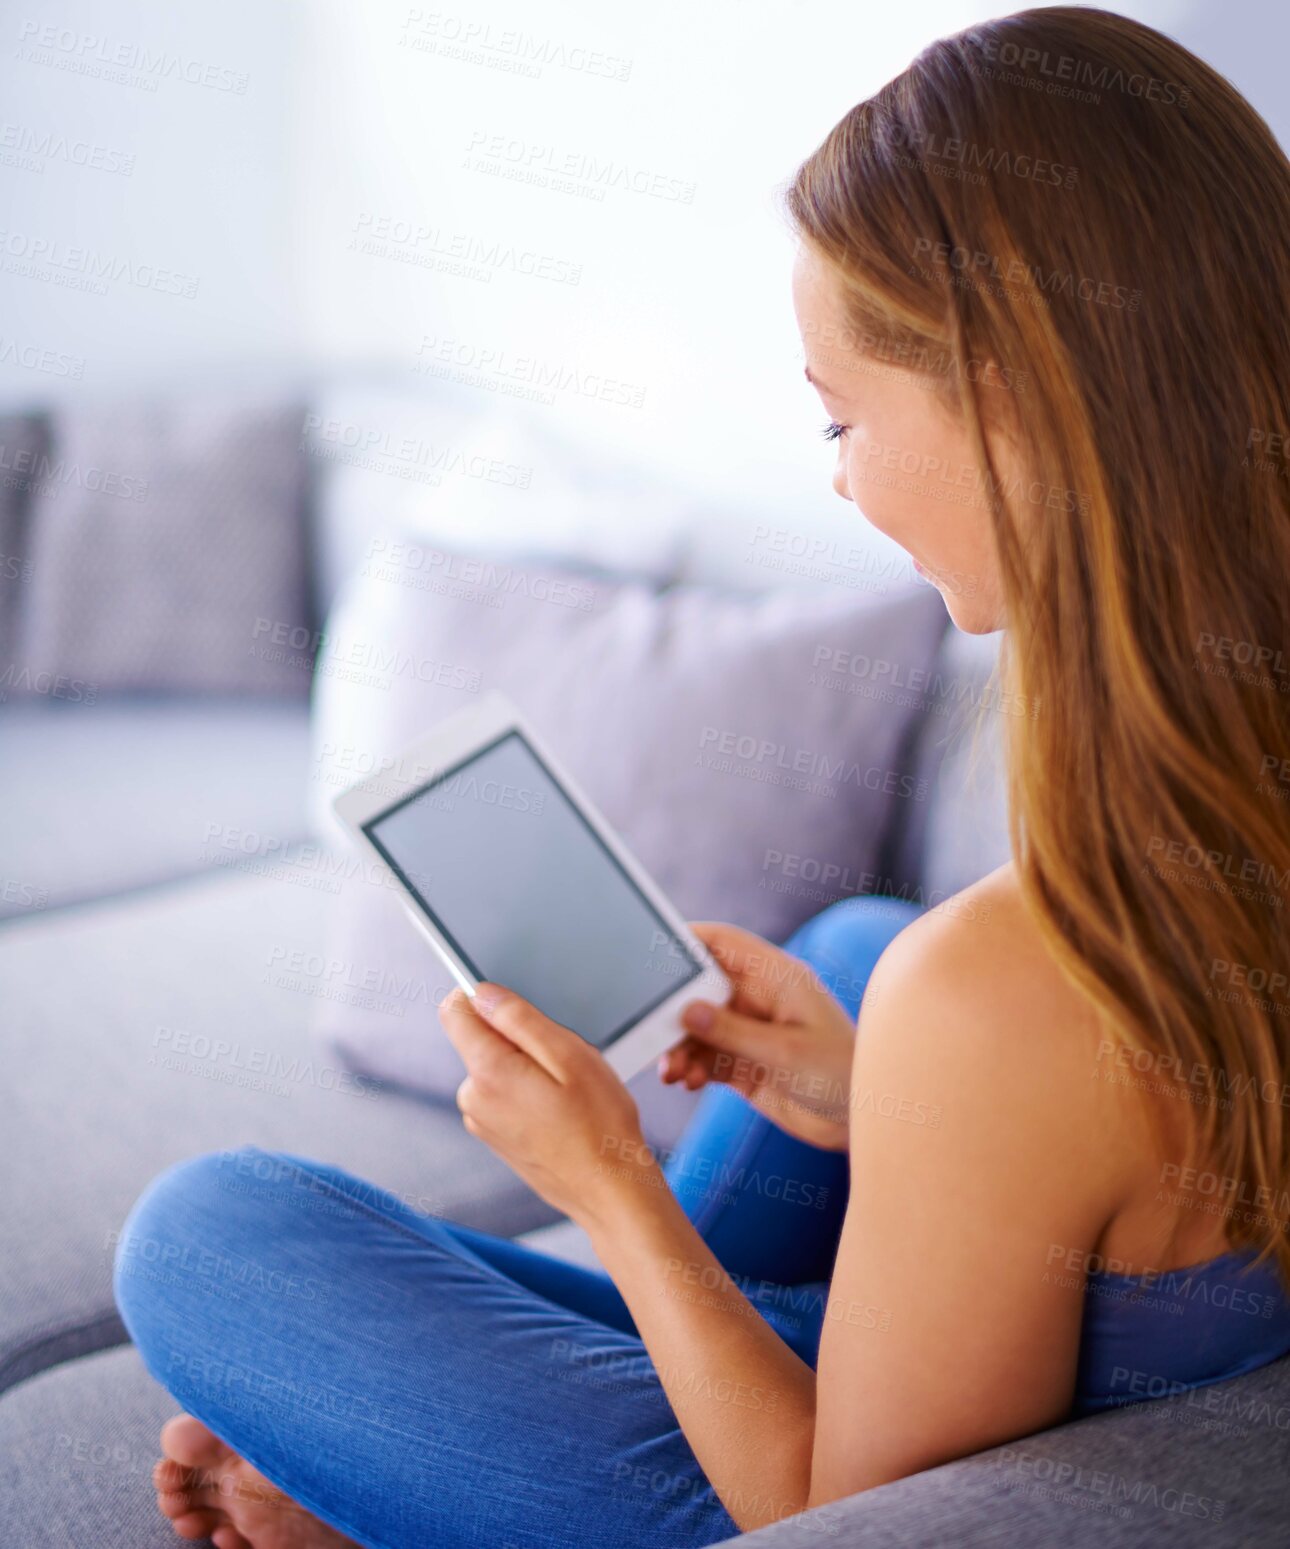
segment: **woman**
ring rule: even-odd
[[[368,1187],[319,1163],[248,1150],[186,1162],[154,1182],[132,1212],[118,1260],[118,1302],[151,1371],[191,1413],[167,1424],[155,1484],[175,1531],[231,1549],[334,1544],[705,1544],[1095,1410],[1245,1372],[1290,1350],[1286,1007],[1259,987],[1287,983],[1290,939],[1280,890],[1290,878],[1290,634],[1284,602],[1290,568],[1290,167],[1264,124],[1224,80],[1157,32],[1103,12],[1061,7],[989,22],[938,44],[839,123],[794,177],[786,203],[800,241],[793,291],[808,367],[838,449],[833,487],[911,554],[965,632],[1008,631],[1002,672],[1034,714],[1008,720],[1013,861],[930,914],[865,899],[834,906],[781,950],[725,925],[699,927],[738,986],[731,1009],[694,1005],[663,1078],[709,1088],[680,1150],[663,1169],[642,1143],[633,1101],[592,1048],[498,985],[444,1001],[440,1020],[470,1072],[457,1097],[465,1126],[590,1235],[603,1276],[371,1199]],[[202,1252],[255,1268],[217,1298],[203,1295]],[[138,1242],[162,1245],[166,1283],[143,1270]]]

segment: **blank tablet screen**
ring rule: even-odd
[[[552,1018],[602,1049],[701,971],[701,964],[676,936],[609,851],[520,732],[510,731],[367,823],[363,829],[476,978],[498,982],[516,991]]]

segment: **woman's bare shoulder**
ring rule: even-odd
[[[1056,1167],[1054,1183],[1066,1188],[1076,1179],[1094,1213],[1119,1209],[1133,1169],[1140,1122],[1120,1091],[1096,1079],[1102,1031],[1090,1004],[1062,973],[1024,904],[1014,871],[1006,865],[916,920],[892,941],[873,972],[862,1004],[857,1043],[857,1076],[927,1093],[928,1100],[981,1123],[983,1145],[1008,1144],[1032,1166]]]
[[[1009,1257],[1022,1285],[1055,1245],[1091,1252],[1138,1190],[1141,1117],[1118,1090],[1097,1079],[1099,1029],[1092,1008],[1057,966],[1025,907],[1015,878],[1006,866],[912,923],[893,940],[874,969],[862,1003],[852,1070],[854,1104],[850,1140],[853,1171],[883,1177],[899,1208],[939,1222],[939,1232],[956,1220],[970,1220],[972,1233],[989,1235],[997,1254]],[[902,1114],[915,1116],[908,1124],[885,1122]]]
[[[1096,1053],[1097,1023],[1086,1000],[1064,975],[1025,905],[1013,864],[1008,863],[920,916],[897,937],[883,955],[871,981],[872,999],[866,994],[867,1006],[889,993],[911,996],[954,1015],[962,1028],[1000,1040],[999,1048],[1024,1044],[1036,1057],[1045,1048],[1055,1057]]]

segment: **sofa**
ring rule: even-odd
[[[117,1233],[132,1202],[153,1175],[185,1156],[255,1144],[335,1161],[424,1210],[592,1263],[589,1244],[462,1130],[429,1014],[372,1020],[332,973],[347,906],[318,857],[338,854],[319,780],[351,712],[342,674],[322,675],[329,639],[396,626],[382,602],[356,600],[351,578],[377,526],[396,518],[422,542],[469,543],[608,588],[614,618],[645,620],[647,660],[662,660],[679,629],[704,630],[705,590],[750,609],[758,631],[795,628],[776,612],[784,565],[714,567],[724,513],[611,469],[591,469],[518,416],[500,428],[473,404],[447,400],[338,409],[325,389],[315,401],[162,412],[131,405],[10,418],[0,542],[1,684],[0,992],[6,1043],[0,1320],[0,1543],[18,1549],[159,1549],[176,1541],[155,1509],[150,1480],[159,1426],[177,1407],[144,1370],[114,1310],[109,1281]],[[1070,1423],[748,1534],[738,1541],[780,1549],[798,1545],[1267,1545],[1290,1542],[1290,1366],[1281,1361],[1241,1379]],[[889,570],[876,603],[916,632],[935,693],[867,712],[913,798],[866,810],[866,878],[885,890],[935,903],[1002,862],[1008,853],[1000,767],[1004,714],[959,714],[989,700],[997,642],[949,630],[938,600]],[[682,795],[654,824],[638,815],[667,771],[649,767],[643,742],[606,761],[591,789],[684,907],[694,899],[683,853],[715,841],[701,791],[687,825]],[[420,484],[389,449],[401,416],[458,442],[523,447],[497,479]],[[554,623],[547,717],[582,692],[590,705],[614,692],[606,676],[579,690],[579,640]],[[439,626],[458,657],[473,619],[441,592],[402,590],[401,605]],[[823,579],[795,577],[796,608],[834,609],[858,562],[831,552]],[[689,1098],[648,1086],[637,1080],[650,1138],[663,1145],[684,1124]],[[389,692],[360,741],[369,749],[435,704]],[[634,544],[602,518],[606,500],[667,510],[671,519]],[[515,517],[502,493],[537,467],[547,487]],[[774,903],[809,913],[823,903],[803,886]],[[381,424],[381,436],[331,435],[327,427]],[[872,889],[844,874],[830,896]],[[783,831],[746,835],[757,856]],[[787,721],[808,711],[781,687]],[[577,773],[596,748],[570,749]]]

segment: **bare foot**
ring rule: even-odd
[[[165,1422],[160,1437],[163,1454],[152,1472],[160,1509],[181,1539],[210,1538],[217,1549],[360,1549],[354,1542],[318,1520],[244,1461],[194,1417],[183,1413]]]

